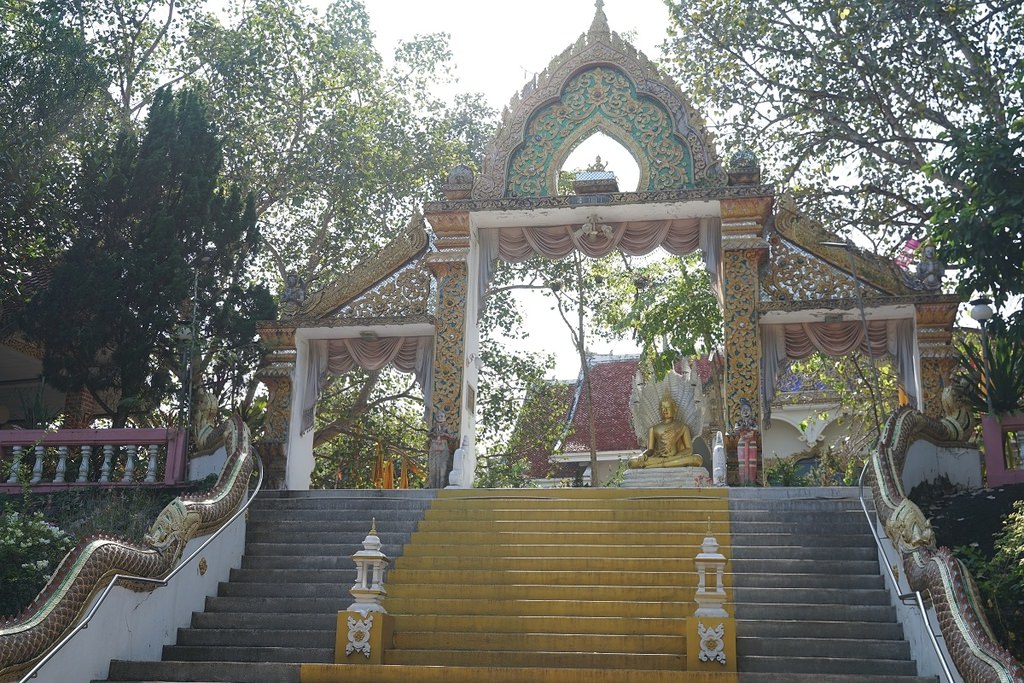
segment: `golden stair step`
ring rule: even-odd
[[[471,666],[461,667],[402,665],[365,666],[344,664],[303,664],[300,673],[301,683],[736,683],[737,674],[655,670],[590,668],[562,669]]]
[[[672,545],[629,545],[597,544],[593,545],[573,544],[519,544],[515,543],[482,545],[454,543],[413,543],[405,547],[402,557],[444,557],[458,554],[463,557],[517,558],[578,558],[601,559],[611,561],[621,558],[630,559],[652,558],[667,559],[690,558],[691,568],[693,564],[693,557],[700,552],[700,543]]]
[[[574,488],[540,489],[536,488],[472,489],[446,489],[438,492],[438,500],[499,499],[531,499],[535,500],[552,499],[616,500],[641,500],[682,499],[695,501],[704,500],[718,500],[727,503],[729,490],[722,488],[667,488],[629,489],[618,487],[608,487],[596,488],[582,487]]]
[[[422,544],[444,544],[449,546],[456,544],[461,548],[472,545],[499,545],[518,544],[529,545],[540,544],[589,545],[604,546],[621,545],[644,546],[661,545],[698,547],[707,535],[707,527],[693,531],[668,529],[661,532],[639,533],[609,531],[605,532],[576,531],[570,528],[559,528],[536,532],[491,530],[457,531],[443,528],[418,530],[412,534],[410,543],[414,546]],[[724,532],[716,532],[719,542],[723,542]]]
[[[388,598],[386,605],[389,612],[396,615],[413,614],[515,615],[552,616],[613,616],[674,618],[685,619],[692,610],[692,602],[637,602],[621,600],[596,601],[560,600],[533,600],[527,599],[491,600],[448,598]]]
[[[564,521],[653,522],[706,525],[699,528],[705,528],[710,516],[712,523],[718,522],[725,523],[728,516],[728,510],[689,511],[660,508],[647,510],[629,507],[618,510],[611,510],[604,508],[572,508],[540,509],[536,508],[516,509],[506,509],[481,506],[473,509],[461,507],[444,508],[440,507],[428,509],[423,517],[425,521],[441,520],[492,522],[497,521],[539,521],[553,523]]]
[[[459,599],[497,600],[573,600],[584,601],[633,600],[642,602],[665,601],[681,602],[691,600],[694,592],[694,586],[616,586],[586,585],[566,586],[535,584],[476,585],[459,585],[457,590]],[[393,583],[388,589],[387,605],[396,598],[431,598],[443,593],[447,587],[434,584],[409,584]]]
[[[395,560],[395,569],[475,570],[492,571],[549,569],[553,571],[597,571],[648,572],[657,571],[677,573],[694,573],[694,561],[692,557],[682,558],[664,558],[654,557],[632,558],[586,557],[527,557],[455,556],[429,556],[404,554]]]
[[[483,571],[475,569],[456,570],[400,568],[393,569],[388,575],[387,588],[390,594],[392,589],[403,584],[439,584],[439,594],[453,585],[508,585],[512,584],[564,586],[587,585],[614,586],[679,586],[684,581],[695,585],[696,575],[692,567],[690,571],[683,573],[667,571],[573,570],[553,570],[546,568],[518,569],[507,569],[500,571]],[[725,574],[726,586],[731,584],[732,574]]]
[[[622,633],[618,634],[532,633],[482,632],[466,632],[396,631],[394,641],[396,649],[425,650],[450,650],[546,652],[627,652],[635,654],[674,654],[685,653],[685,636],[675,635]]]
[[[409,664],[455,666],[573,668],[641,669],[656,670],[685,670],[685,654],[638,654],[618,652],[535,652],[451,650],[387,650],[384,656],[384,664]]]
[[[611,634],[631,632],[636,634],[667,635],[685,637],[686,622],[676,618],[604,616],[572,616],[486,615],[487,631],[494,633],[569,633]],[[394,616],[396,630],[415,631],[470,631],[479,630],[482,619],[481,615],[402,614]]]
[[[512,531],[529,533],[558,532],[575,532],[587,534],[622,534],[626,535],[643,534],[680,533],[706,533],[708,520],[704,517],[688,522],[677,522],[678,526],[668,524],[664,521],[643,520],[639,521],[626,521],[619,519],[583,519],[558,521],[546,519],[492,519],[484,522],[474,519],[425,519],[419,522],[417,528],[418,532],[441,532],[452,533],[493,532],[500,533]],[[712,519],[712,530],[715,534],[728,532],[729,527],[728,520],[723,519]]]

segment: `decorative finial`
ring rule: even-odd
[[[594,37],[606,37],[610,35],[610,30],[608,24],[607,18],[603,10],[604,4],[604,0],[595,0],[595,15],[587,35]]]
[[[377,535],[376,527],[375,526],[375,517],[371,517],[371,528],[369,533],[372,535]]]

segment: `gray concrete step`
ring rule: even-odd
[[[739,637],[737,643],[737,650],[747,656],[790,658],[808,657],[811,653],[826,655],[831,659],[863,659],[868,652],[872,658],[880,658],[894,660],[909,660],[909,643],[903,640],[868,638],[829,638],[825,647],[822,638],[796,637],[785,637],[779,636],[773,638],[751,637]]]
[[[737,561],[750,559],[757,560],[778,560],[783,559],[806,560],[849,561],[877,561],[877,549],[873,546],[843,547],[824,547],[800,545],[732,545],[732,560]],[[792,539],[795,544],[804,539]]]
[[[884,578],[878,575],[862,574],[847,574],[815,573],[799,574],[794,572],[786,573],[764,573],[755,571],[739,576],[737,571],[733,573],[735,584],[747,588],[782,588],[796,585],[804,589],[830,588],[835,589],[884,589]]]
[[[144,662],[112,661],[107,680],[123,682],[138,681],[225,683],[300,683],[299,664],[265,663],[244,663],[227,661],[215,662]]]
[[[903,640],[903,628],[897,623],[864,622],[835,620],[822,621],[804,620],[749,620],[737,619],[737,633],[739,638],[764,638],[770,640],[776,638],[806,638],[810,633],[816,638],[828,639],[837,638],[841,639],[848,638],[891,640]]]
[[[242,646],[268,648],[272,647],[329,649],[333,651],[336,634],[335,625],[333,622],[328,629],[313,630],[300,628],[269,628],[252,624],[247,628],[218,628],[198,629],[194,628],[178,629],[177,646],[236,647]]]
[[[734,601],[739,604],[750,603],[777,603],[781,605],[804,604],[810,601],[820,605],[882,605],[889,606],[890,602],[888,592],[881,589],[823,588],[809,589],[803,585],[791,585],[787,587],[760,588],[742,587],[735,588]]]
[[[887,681],[889,676],[917,676],[916,664],[908,659],[855,658],[838,658],[825,655],[826,648],[820,656],[791,657],[757,656],[738,654],[737,659],[738,668],[742,671],[755,671],[765,673],[774,673],[780,677],[776,680],[789,680],[788,676],[793,673],[826,674],[858,674],[863,682],[869,676],[885,677]]]
[[[334,663],[334,646],[333,641],[329,647],[234,646],[218,645],[214,646],[200,645],[194,646],[172,645],[163,647],[163,662],[246,662],[261,663],[268,662],[301,664],[306,663]]]
[[[287,629],[304,630],[336,630],[337,613],[323,613],[313,614],[297,612],[296,613],[252,612],[219,612],[193,612],[191,624],[193,629],[240,629],[253,628],[286,630]]]

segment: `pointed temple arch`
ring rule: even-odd
[[[548,197],[557,195],[558,172],[575,147],[598,130],[620,143],[632,154],[640,169],[639,192],[670,191],[725,184],[720,162],[705,124],[676,84],[661,74],[649,59],[608,29],[602,8],[598,5],[593,24],[576,42],[558,56],[515,97],[504,111],[499,131],[486,149],[482,168],[473,188],[474,200],[522,197]]]

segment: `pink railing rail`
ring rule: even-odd
[[[34,430],[0,430],[0,492],[19,489],[22,478],[27,478],[33,490],[53,490],[85,486],[117,484],[175,484],[184,481],[187,439],[182,429],[71,429],[54,431]]]

